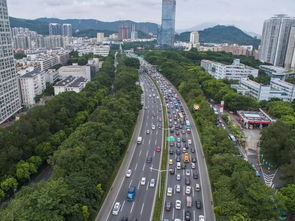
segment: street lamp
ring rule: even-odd
[[[152,167],[150,167],[151,172],[153,170],[159,172],[157,173],[161,172],[159,173],[170,171],[168,170],[162,170],[156,169]],[[159,180],[159,186],[160,184],[159,191],[159,199],[161,195],[161,175],[160,173]]]

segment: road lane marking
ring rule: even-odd
[[[155,156],[155,150],[153,153],[153,159]]]
[[[151,143],[151,139],[149,139],[149,146]]]
[[[185,210],[183,210],[183,220],[185,220]]]
[[[138,163],[136,163],[135,170],[137,169]]]
[[[122,204],[121,210],[119,211],[123,211],[123,210],[125,203],[125,199]]]
[[[144,171],[145,165],[144,163],[143,166],[142,171]]]
[[[197,211],[193,210],[193,220],[197,219],[196,218],[196,212]]]
[[[157,142],[157,138],[155,141],[155,146]]]
[[[140,149],[139,157],[141,155],[142,151],[142,149]]]
[[[143,210],[144,206],[144,203],[143,203],[140,213],[142,215]]]
[[[146,158],[148,156],[148,152],[146,152]]]
[[[174,220],[175,214],[175,210],[173,206],[173,209],[172,220]]]
[[[132,183],[132,179],[131,182],[129,184],[129,189]]]
[[[148,190],[149,182],[148,181],[146,188],[146,192]]]
[[[139,189],[140,183],[140,181],[137,186],[137,189]]]
[[[132,213],[134,205],[134,203],[133,201],[132,206],[130,211],[130,215]]]

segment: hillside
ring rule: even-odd
[[[241,30],[236,27],[232,26],[228,26],[218,25],[211,28],[208,28],[202,31],[199,31],[201,44],[202,43],[227,43],[245,45],[254,45],[255,48],[259,48],[258,47],[261,41],[248,35]],[[190,32],[184,32],[179,35],[176,35],[176,40],[185,41],[185,42],[189,42],[190,34]]]
[[[121,25],[126,25],[130,26],[135,23],[136,29],[142,32],[146,33],[150,33],[157,34],[158,25],[154,23],[144,22],[139,22],[139,23],[128,20],[124,20],[111,22],[105,22],[93,19],[65,19],[65,20],[54,18],[40,18],[33,20],[16,18],[10,17],[11,27],[25,27],[44,35],[48,34],[48,23],[65,23],[72,24],[73,32],[75,32],[78,30],[82,32],[82,33],[86,31],[93,30],[106,32],[106,34],[117,32]]]

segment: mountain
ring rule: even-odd
[[[10,17],[11,27],[25,27],[40,34],[44,35],[48,34],[48,23],[57,23],[64,24],[62,23],[72,24],[73,32],[80,31],[85,32],[83,31],[92,30],[110,32],[115,33],[113,32],[118,32],[119,27],[123,25],[130,26],[130,28],[132,24],[135,24],[137,30],[146,33],[150,33],[157,34],[158,29],[158,25],[154,23],[144,22],[136,22],[128,20],[123,20],[111,22],[105,22],[93,19],[69,19],[45,18],[40,18],[33,20],[16,18]]]
[[[200,38],[200,42],[203,43],[228,43],[232,44],[249,45],[253,45],[257,49],[261,41],[248,35],[241,30],[234,26],[230,26],[218,25],[211,28],[208,28],[202,31],[199,31]],[[176,40],[182,41],[189,42],[190,34],[190,32],[184,32],[179,35],[176,35]]]
[[[190,28],[184,29],[180,29],[175,32],[181,33],[184,32],[199,31],[203,30],[207,28],[213,27],[217,25],[216,23],[203,23],[198,25],[197,25]]]

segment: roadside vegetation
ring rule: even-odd
[[[23,142],[37,145],[19,145],[19,149],[30,147],[29,155],[22,154],[20,159],[13,161],[13,158],[7,156],[7,161],[1,165],[2,173],[5,174],[5,169],[10,172],[3,181],[7,185],[1,185],[2,191],[9,195],[13,182],[7,179],[17,177],[16,169],[21,166],[25,172],[27,167],[29,172],[33,171],[31,165],[40,165],[40,158],[49,162],[53,168],[53,176],[49,181],[24,187],[16,195],[0,213],[0,221],[13,220],[31,221],[50,220],[54,221],[65,220],[93,220],[111,182],[112,173],[121,159],[127,147],[141,106],[140,102],[141,88],[135,84],[138,79],[138,73],[135,67],[127,65],[124,61],[131,59],[121,58],[116,74],[113,65],[113,56],[106,59],[102,69],[92,82],[88,83],[86,88],[79,94],[67,92],[57,96],[51,100],[44,106],[34,108],[22,119],[12,127],[31,129],[30,137],[26,138],[23,129],[14,134],[11,128],[1,130],[1,136],[8,139],[14,136],[14,140],[7,141],[1,147],[11,147],[10,142],[18,143]],[[54,128],[53,133],[45,128]],[[113,84],[114,89],[109,93]],[[47,119],[51,121],[45,125]],[[39,123],[45,124],[42,128]],[[46,110],[50,107],[55,109]],[[9,151],[4,149],[3,153]],[[23,137],[27,139],[22,141]]]
[[[292,204],[291,196],[289,189],[277,193],[272,189],[266,186],[260,179],[255,176],[255,172],[250,165],[240,157],[236,155],[237,150],[229,139],[225,130],[216,127],[216,118],[208,103],[207,99],[213,99],[218,102],[225,99],[226,108],[231,111],[244,110],[256,110],[262,105],[252,98],[240,95],[234,91],[224,82],[213,78],[200,67],[196,65],[200,57],[215,60],[209,57],[219,56],[210,53],[206,56],[195,51],[189,52],[163,51],[154,51],[145,53],[145,59],[154,65],[158,65],[158,69],[164,76],[170,80],[182,95],[191,109],[194,119],[198,127],[209,171],[213,194],[214,202],[214,209],[217,220],[265,220],[274,221],[279,220],[280,214],[280,209],[286,208],[285,205]],[[200,110],[193,112],[193,104],[199,104]]]

